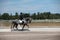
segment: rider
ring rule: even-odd
[[[21,21],[23,18],[23,13],[21,11],[19,18]]]
[[[20,19],[19,22],[22,23],[24,22],[22,21],[24,17],[23,13],[21,11],[19,18]]]

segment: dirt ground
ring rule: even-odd
[[[50,27],[48,28],[53,27],[53,28],[56,27],[60,27],[60,22],[40,22],[42,23],[39,22],[37,23],[31,23],[29,24],[31,28],[32,27]],[[7,27],[10,27],[11,25],[11,23],[9,23],[5,22],[7,23],[0,23],[0,27],[1,26],[5,27],[3,26]]]
[[[4,32],[2,33],[1,31],[0,36],[0,40],[60,40],[60,32]]]
[[[39,23],[32,23],[29,25],[34,26],[60,26],[60,23],[55,22],[57,23],[52,22],[48,23],[50,22],[43,22]]]
[[[40,23],[31,23],[30,26],[34,27],[32,26],[36,27],[40,26],[41,27],[45,27],[43,26],[48,27],[59,27],[60,25],[60,23],[58,22],[54,23],[56,22],[49,22],[51,23],[47,22],[42,22]]]
[[[20,31],[22,32],[0,32],[0,40],[60,40],[60,32],[41,32],[43,31],[37,32],[33,32],[27,31],[29,32]],[[46,28],[47,26],[50,27],[54,27],[52,28],[59,27],[60,25],[60,23],[48,23],[44,22],[46,23],[33,23],[29,24],[31,28],[32,27],[35,27],[33,28],[38,27],[42,27]],[[12,25],[9,23],[3,23],[1,24],[0,22],[0,27],[1,27],[5,28],[3,27],[7,28],[5,27],[10,27]]]

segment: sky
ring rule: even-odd
[[[1,15],[3,13],[11,13],[15,14],[16,12],[20,13],[21,12],[25,13],[29,13],[42,12],[47,12],[56,13],[60,13],[60,0],[0,0],[0,11]]]

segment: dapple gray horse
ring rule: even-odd
[[[14,29],[14,26],[18,31],[18,29],[17,25],[18,27],[18,23],[19,25],[23,25],[22,30],[23,30],[26,25],[29,29],[29,25],[27,24],[31,23],[31,20],[33,19],[29,18],[25,18],[22,20],[16,20],[12,21],[11,29]]]

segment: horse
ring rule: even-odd
[[[31,20],[31,18],[25,18],[21,20],[16,20],[12,21],[11,29],[14,29],[15,26],[16,30],[18,30],[18,26],[17,28],[18,25],[23,25],[22,29],[20,30],[23,30],[26,25],[29,29],[29,25],[27,24],[31,23],[32,18]]]

